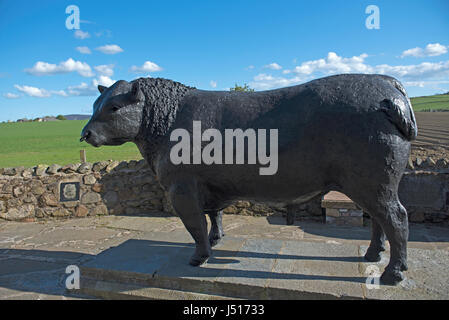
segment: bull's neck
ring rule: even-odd
[[[170,82],[161,82],[172,88],[169,90],[153,92],[155,85],[153,84],[146,86],[146,102],[142,111],[142,120],[139,132],[134,140],[144,158],[145,158],[153,170],[156,169],[159,156],[164,154],[169,144],[169,135],[172,127],[178,115],[180,108],[180,102],[188,91],[195,89],[178,83]],[[156,80],[147,79],[143,81],[144,88],[148,81],[152,82],[160,80]],[[178,89],[173,91],[173,87]]]
[[[148,163],[151,169],[156,176],[157,174],[157,165],[159,157],[167,150],[165,150],[168,146],[168,132],[166,135],[160,136],[155,135],[151,134],[145,135],[141,135],[137,136],[134,142],[138,148],[141,154]]]

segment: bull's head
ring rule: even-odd
[[[100,85],[98,87],[101,94],[95,102],[93,109],[93,115],[82,131],[80,141],[84,141],[96,147],[103,145],[120,145],[129,141],[133,141],[138,134],[141,125],[143,108],[145,101],[145,97],[141,90],[138,82],[130,83],[126,81],[120,80],[108,88]]]

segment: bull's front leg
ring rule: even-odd
[[[196,247],[195,253],[191,258],[189,263],[193,266],[198,266],[206,262],[212,253],[207,232],[207,223],[205,215],[203,213],[203,209],[199,199],[198,187],[194,181],[187,181],[183,180],[171,185],[169,192],[173,208],[181,219],[184,225],[195,241]]]
[[[224,235],[222,223],[222,211],[208,211],[207,213],[209,216],[211,223],[211,228],[209,234],[209,240],[210,244],[212,247],[218,244]]]

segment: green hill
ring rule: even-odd
[[[142,158],[136,146],[131,143],[127,143],[121,146],[104,146],[96,149],[85,142],[79,143],[80,132],[88,120],[67,120],[65,121],[43,122],[7,123],[0,123],[0,168],[20,166],[30,167],[40,164],[58,164],[62,165],[80,162],[80,149],[86,149],[87,161],[93,162],[112,159],[115,160],[129,160],[133,159],[137,160]]]
[[[428,96],[410,98],[415,112],[422,111],[449,111],[449,93],[443,94]]]

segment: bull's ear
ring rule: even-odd
[[[145,100],[145,97],[140,87],[140,85],[138,82],[134,82],[132,85],[132,87],[130,93],[131,98],[133,101],[140,102]]]
[[[98,85],[98,89],[100,93],[103,93],[107,88],[107,87],[102,85]]]

